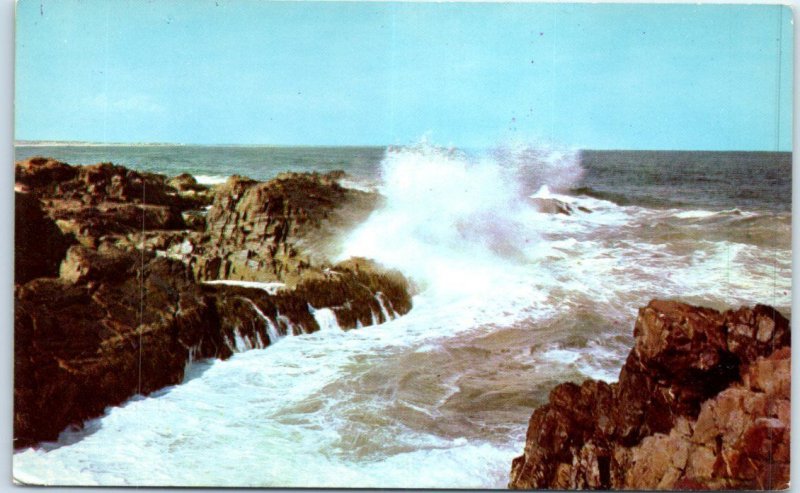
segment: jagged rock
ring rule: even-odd
[[[704,403],[696,422],[684,418],[667,435],[657,434],[645,438],[641,444],[632,449],[626,483],[638,489],[674,489],[679,480],[688,485],[699,484],[709,489],[782,489],[788,487],[789,466],[790,388],[790,347],[785,347],[766,357],[760,357],[742,369],[743,382],[735,384]],[[759,380],[770,382],[764,389],[757,384]]]
[[[15,252],[14,256],[15,268],[15,283],[23,283],[38,277],[57,277],[61,261],[64,257],[69,246],[75,241],[72,235],[65,234],[60,231],[55,222],[45,216],[41,209],[38,198],[29,194],[15,193]]]
[[[388,317],[406,314],[411,308],[411,301],[408,284],[404,277],[397,272],[380,269],[373,263],[365,259],[351,259],[334,266],[322,275],[308,276],[298,283],[293,292],[316,308],[329,307],[335,313],[339,326],[343,328],[352,328],[386,322]]]
[[[88,281],[98,281],[109,280],[116,283],[126,275],[131,266],[132,259],[130,254],[107,244],[102,244],[97,251],[80,245],[76,245],[69,248],[64,259],[60,264],[59,277],[63,280],[70,283],[76,283]]]
[[[269,319],[280,335],[320,330],[312,310],[325,307],[331,309],[342,329],[378,323],[411,310],[409,285],[400,273],[386,271],[363,258],[330,266],[323,245],[372,211],[378,196],[339,188],[340,172],[325,175],[287,173],[265,184],[236,176],[218,189],[208,214],[199,208],[209,203],[211,191],[183,175],[168,182],[165,176],[136,172],[110,164],[75,167],[50,159],[34,158],[16,164],[17,186],[30,192],[17,195],[15,278],[15,332],[14,443],[16,448],[54,439],[68,425],[77,425],[138,393],[145,394],[182,380],[186,363],[193,358],[227,358],[236,351],[270,344]],[[207,279],[281,280],[288,288],[272,295],[259,289],[199,284]]]
[[[551,214],[555,214],[572,215],[574,211],[573,207],[567,203],[556,199],[548,198],[530,198],[532,204],[536,207],[539,212]]]
[[[60,229],[67,234],[73,234],[84,245],[94,247],[101,236],[127,233],[144,230],[183,229],[188,227],[183,218],[183,213],[200,207],[210,202],[210,197],[193,191],[191,195],[180,193],[168,184],[165,176],[151,173],[142,173],[109,163],[103,163],[87,166],[73,166],[47,158],[32,158],[15,164],[17,185],[41,200],[44,211],[58,224]],[[191,218],[190,222],[193,228],[198,228],[197,219]]]
[[[206,221],[205,214],[201,212],[197,211],[185,211],[180,214],[186,227],[187,228],[196,231],[205,231],[206,227]]]
[[[323,263],[329,252],[322,251],[337,234],[365,219],[375,206],[378,200],[375,194],[342,188],[336,180],[338,174],[296,173],[285,173],[268,182],[263,183],[237,176],[231,177],[226,183],[216,188],[214,201],[206,216],[206,229],[211,247],[202,255],[207,261],[197,263],[198,268],[195,272],[200,280],[223,278],[244,280],[296,282],[310,265]],[[209,258],[219,258],[219,270],[209,269]]]
[[[569,382],[558,386],[550,393],[549,403],[535,410],[529,424],[524,454],[512,462],[510,488],[609,489],[785,488],[788,482],[790,332],[788,320],[772,308],[761,305],[723,313],[671,301],[653,301],[640,310],[634,331],[635,345],[621,371],[618,383],[610,384],[588,380],[580,386]]]
[[[219,313],[225,317],[222,324],[225,331],[236,330],[243,337],[253,340],[269,341],[269,336],[262,315],[267,316],[282,336],[291,333],[287,321],[298,333],[311,333],[321,330],[312,313],[314,308],[331,308],[341,329],[348,329],[382,323],[408,312],[412,307],[406,279],[399,273],[377,269],[373,263],[365,259],[352,259],[335,266],[324,276],[308,276],[291,289],[283,289],[269,296],[263,289],[219,284],[206,284],[203,288],[206,293],[212,294],[217,303]],[[261,312],[257,313],[253,305]]]
[[[32,158],[25,161],[17,162],[15,168],[15,181],[29,187],[32,192],[43,198],[57,198],[63,200],[76,200],[89,204],[106,201],[119,202],[142,203],[157,205],[182,205],[182,200],[166,183],[165,176],[157,174],[138,172],[110,163],[102,163],[86,166],[71,166],[51,159],[41,158]]]
[[[190,174],[184,173],[168,180],[167,184],[180,192],[191,191],[202,191],[208,189],[206,186],[199,184],[195,178]]]
[[[179,211],[173,207],[154,205],[141,205],[122,203],[110,203],[106,202],[90,206],[86,206],[80,203],[54,201],[54,205],[49,214],[54,218],[61,229],[76,236],[89,238],[94,241],[103,236],[116,234],[121,235],[132,233],[152,232],[157,230],[184,229],[185,224]]]
[[[15,385],[14,389],[15,447],[55,438],[67,426],[101,414],[106,406],[118,404],[136,393],[147,393],[181,381],[190,348],[199,346],[198,357],[212,357],[223,344],[213,303],[209,303],[181,263],[136,252],[97,252],[73,246],[62,265],[67,279],[37,279],[15,287]]]
[[[553,198],[533,197],[529,199],[539,212],[550,214],[555,214],[572,215],[577,211],[588,213],[592,210],[582,206],[574,206],[564,201]]]
[[[15,181],[26,186],[29,190],[32,188],[37,189],[51,186],[54,184],[70,180],[76,177],[78,173],[78,169],[67,164],[53,159],[42,157],[32,157],[30,159],[16,163],[15,170]]]
[[[213,199],[213,191],[211,187],[198,183],[196,179],[188,173],[184,173],[170,179],[166,182],[168,186],[173,188],[184,201],[195,209],[201,206],[205,206],[211,203]],[[193,225],[193,223],[187,220],[187,224]]]

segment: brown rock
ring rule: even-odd
[[[168,181],[164,176],[133,171],[109,163],[74,167],[39,157],[15,165],[19,188],[29,190],[29,194],[17,194],[16,240],[14,438],[16,447],[56,438],[65,427],[99,415],[108,405],[115,405],[137,393],[147,393],[181,381],[188,358],[228,357],[235,351],[267,346],[273,336],[319,331],[311,307],[332,309],[341,328],[353,328],[405,314],[411,307],[410,286],[401,274],[385,270],[366,259],[354,259],[332,266],[326,262],[328,252],[319,246],[366,216],[376,204],[376,195],[342,189],[338,184],[339,175],[287,174],[265,184],[237,177],[217,189],[213,207],[207,213],[197,208],[210,202],[208,189],[199,185],[187,174]],[[221,278],[286,281],[288,288],[271,296],[262,290],[223,286],[198,285],[197,281]]]
[[[26,186],[29,190],[48,186],[73,179],[77,174],[76,168],[72,167],[65,163],[50,158],[40,157],[32,157],[30,159],[16,163],[15,170],[15,181],[20,184]]]
[[[531,198],[530,201],[539,212],[550,214],[555,214],[572,215],[574,212],[574,208],[569,204],[561,200],[550,198]]]
[[[707,446],[696,446],[691,447],[686,470],[686,476],[696,481],[702,480],[708,481],[714,476],[714,465],[717,459],[717,455],[713,449]]]
[[[208,187],[199,184],[193,176],[187,173],[184,173],[168,180],[167,184],[172,187],[181,192],[188,191],[202,191],[208,189]]]
[[[769,354],[775,350],[790,344],[790,333],[788,320],[771,307],[763,305],[757,305],[753,308],[741,308],[735,311],[729,311],[725,313],[725,325],[728,330],[728,336],[727,343],[729,351],[737,355],[741,361],[746,362],[754,360],[759,356],[763,356]]]
[[[147,393],[181,381],[189,348],[204,343],[198,355],[213,356],[221,341],[215,312],[189,278],[181,263],[146,256],[142,265],[142,254],[90,252],[80,247],[73,247],[65,266],[81,265],[68,279],[36,279],[15,289],[15,348],[14,427],[15,446],[23,446],[42,440],[52,440],[68,425],[99,415],[106,406],[118,404],[136,393]]]
[[[46,217],[41,209],[39,199],[31,194],[15,193],[15,252],[14,256],[15,268],[14,275],[15,283],[23,283],[38,277],[57,277],[60,264],[66,253],[68,246],[76,241],[72,235],[63,234],[52,220]]]
[[[634,331],[635,345],[622,369],[618,384],[607,385],[589,380],[582,385],[561,384],[551,392],[549,403],[535,410],[529,424],[524,455],[513,459],[510,488],[623,489],[718,489],[722,488],[779,489],[788,486],[789,452],[790,331],[788,321],[772,308],[760,305],[723,313],[673,302],[654,301],[640,311]]]
[[[206,228],[214,249],[211,256],[227,260],[227,267],[218,275],[233,279],[266,281],[279,280],[294,284],[312,264],[324,264],[333,252],[329,250],[332,238],[365,219],[377,203],[377,195],[343,188],[330,175],[285,173],[268,182],[260,183],[246,178],[235,176],[216,188],[213,204],[206,217]],[[251,255],[241,258],[240,251],[250,251]]]
[[[110,246],[103,246],[99,252],[79,245],[71,246],[60,266],[60,278],[65,281],[73,283],[106,279],[118,279],[126,273],[130,266],[131,259],[129,254]]]

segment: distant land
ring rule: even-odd
[[[230,143],[205,143],[201,144],[195,143],[146,142],[124,142],[120,143],[110,142],[70,141],[49,140],[45,141],[35,140],[15,140],[14,146],[39,147],[149,147],[174,147],[178,146],[193,147],[253,147],[276,148],[352,148],[375,147],[389,147],[386,145],[341,145],[319,144],[252,144]]]
[[[102,142],[80,141],[42,140],[15,140],[14,147],[225,147],[278,148],[346,148],[387,147],[392,148],[404,146],[395,144],[373,145],[341,145],[319,144],[254,144],[212,143],[201,144],[193,143],[143,142]],[[781,150],[753,149],[742,150],[732,149],[615,149],[589,148],[579,148],[580,151],[598,153],[616,153],[620,152],[643,153],[755,153],[792,154],[792,150],[785,151]]]
[[[129,143],[111,143],[80,141],[60,141],[56,140],[48,141],[26,140],[16,140],[14,146],[38,146],[42,147],[65,146],[74,146],[79,147],[94,146],[98,147],[109,146],[119,147],[120,146],[181,146],[185,144],[165,143]]]

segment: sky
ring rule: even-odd
[[[423,138],[438,144],[477,147],[520,141],[592,149],[792,150],[792,10],[770,5],[282,2],[235,0],[21,0],[17,4],[15,88],[15,139],[108,142],[163,142],[193,144],[364,145],[410,144]]]

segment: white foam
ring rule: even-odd
[[[287,317],[276,310],[276,319],[278,323],[283,325],[287,336],[300,335],[298,334],[306,333],[302,326],[297,326]]]
[[[343,178],[338,181],[339,185],[345,188],[366,192],[375,193],[379,191],[377,184],[372,183],[368,183],[350,178]]]
[[[199,174],[193,176],[199,184],[210,186],[222,184],[228,180],[229,176],[213,175],[205,175]]]
[[[321,331],[342,331],[335,314],[331,308],[321,308],[315,309],[309,303],[308,307],[310,312],[319,326]]]
[[[399,269],[431,292],[442,297],[494,292],[509,280],[507,272],[525,259],[528,250],[534,250],[540,235],[538,218],[522,198],[532,192],[524,189],[531,185],[530,178],[549,166],[544,160],[525,161],[521,156],[510,151],[471,159],[457,152],[426,146],[388,152],[382,163],[383,186],[381,191],[386,197],[385,206],[373,215],[348,238],[342,257],[361,256],[375,259],[387,266]]]
[[[558,200],[567,204],[571,204],[579,202],[579,198],[567,195],[555,193],[551,192],[551,191],[548,185],[542,185],[534,194],[530,195],[530,198],[539,199],[544,199],[548,200],[551,199]]]
[[[553,362],[563,364],[570,364],[575,362],[581,357],[580,353],[575,350],[551,349],[541,355],[542,359]]]
[[[388,301],[390,300],[386,300],[382,292],[376,292],[375,298],[380,307],[385,321],[389,321],[396,317],[396,312],[392,309],[387,307],[387,302],[390,306],[392,304]]]
[[[718,212],[702,210],[689,210],[675,213],[674,216],[678,218],[685,219],[694,219],[705,218],[717,215]]]
[[[263,290],[270,295],[275,295],[281,290],[285,289],[285,284],[278,282],[258,282],[252,281],[230,280],[211,280],[209,281],[204,281],[205,284],[212,284],[237,286],[241,287],[259,289]]]
[[[265,315],[262,311],[253,301],[248,298],[242,297],[247,301],[260,317],[264,321],[270,343],[270,344],[274,344],[278,342],[281,338],[277,328],[270,318]],[[259,338],[259,347],[266,347],[260,339],[260,335],[256,334]]]
[[[381,457],[357,458],[344,443],[358,443],[358,434],[346,431],[355,425],[361,434],[360,416],[365,413],[380,416],[380,406],[393,404],[380,396],[327,395],[323,389],[338,381],[351,381],[372,365],[353,366],[354,358],[380,357],[380,351],[393,352],[390,340],[404,333],[404,327],[394,327],[402,318],[368,331],[322,332],[283,340],[278,346],[236,354],[226,361],[212,361],[200,375],[155,397],[131,400],[125,406],[111,408],[100,426],[87,426],[97,430],[73,444],[44,453],[31,449],[13,455],[15,474],[33,483],[136,486],[160,485],[191,486],[376,487],[496,487],[502,484],[509,461],[522,449],[519,440],[503,440],[501,445],[463,438],[449,439],[393,423],[385,429],[374,429],[372,441],[384,444],[387,453]],[[314,470],[314,474],[297,474],[298,470]],[[459,390],[451,384],[448,395]],[[524,430],[524,423],[519,423],[519,434]],[[343,399],[356,398],[352,404]]]
[[[244,352],[248,350],[253,349],[253,345],[249,339],[243,336],[238,328],[233,329],[234,337],[234,348],[236,352]]]
[[[547,185],[542,185],[538,191],[530,196],[531,198],[535,198],[548,199],[552,198],[549,188]]]

